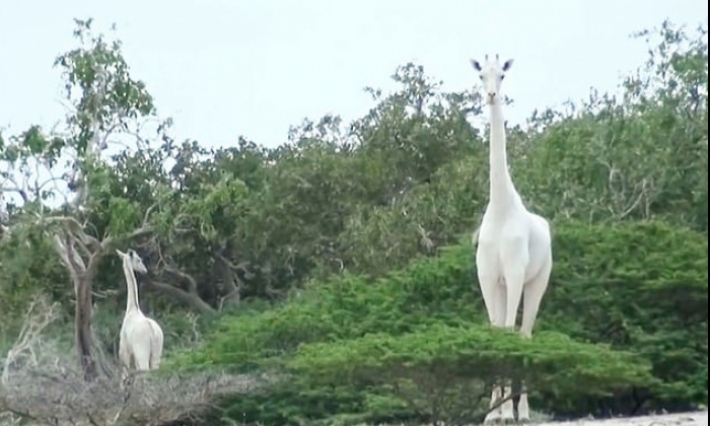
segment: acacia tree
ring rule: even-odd
[[[143,282],[145,288],[163,294],[204,314],[214,313],[221,305],[238,301],[245,288],[244,281],[252,276],[243,255],[249,251],[233,230],[249,186],[259,186],[254,178],[266,156],[261,148],[241,139],[238,148],[206,150],[193,141],[177,144],[167,134],[171,121],[158,122],[152,100],[143,83],[132,78],[118,43],[91,32],[91,21],[77,20],[75,35],[81,46],[56,58],[55,65],[61,69],[65,84],[68,113],[63,131],[44,132],[38,125],[2,143],[3,194],[20,194],[4,206],[9,218],[2,223],[15,235],[13,244],[39,229],[49,240],[75,287],[77,343],[88,377],[94,375],[91,360],[91,308],[94,283],[115,280],[114,272],[98,268],[104,258],[121,241],[134,240],[143,255],[152,261],[151,276]],[[155,125],[155,137],[146,137],[145,125]],[[39,235],[27,243],[45,244]],[[50,178],[41,182],[42,174]]]
[[[117,42],[108,42],[103,35],[93,35],[90,21],[77,21],[75,35],[82,45],[57,58],[55,65],[63,71],[68,112],[64,131],[45,132],[38,126],[3,142],[0,160],[6,171],[2,176],[3,193],[19,194],[4,206],[8,214],[0,246],[3,262],[9,258],[12,268],[2,264],[2,279],[29,264],[30,270],[19,276],[36,278],[30,283],[42,292],[52,289],[54,281],[66,281],[67,275],[73,283],[75,337],[81,368],[79,375],[66,370],[62,354],[48,353],[40,368],[21,368],[14,364],[0,395],[0,413],[8,413],[48,424],[115,424],[127,421],[137,421],[142,424],[163,424],[202,410],[221,389],[250,389],[255,383],[248,378],[207,375],[178,380],[158,376],[136,387],[122,385],[111,366],[100,365],[92,339],[92,317],[94,290],[108,272],[100,266],[119,244],[132,240],[140,246],[153,244],[162,234],[172,189],[160,162],[146,171],[140,190],[133,193],[116,178],[115,168],[117,157],[128,155],[131,145],[154,154],[144,127],[155,123],[157,137],[165,139],[170,122],[157,122],[152,99],[141,82],[132,78]],[[8,286],[13,290],[27,283],[13,279]],[[120,147],[117,155],[110,152],[116,144]],[[10,350],[11,356],[27,344]],[[140,394],[140,398],[131,397],[132,393]]]
[[[75,36],[82,45],[58,57],[54,64],[61,68],[64,79],[68,112],[64,130],[47,137],[37,125],[17,137],[11,138],[4,148],[2,161],[6,165],[4,192],[13,191],[20,195],[21,203],[10,204],[6,207],[16,223],[9,230],[21,233],[26,227],[40,227],[44,235],[51,236],[54,248],[74,285],[76,343],[83,372],[88,381],[98,373],[92,355],[91,325],[92,315],[92,288],[102,259],[121,239],[145,236],[151,232],[145,219],[132,229],[112,234],[100,234],[90,219],[96,208],[102,208],[102,192],[106,182],[108,163],[102,156],[113,143],[121,145],[132,140],[140,147],[142,140],[140,134],[141,126],[156,116],[152,101],[143,83],[132,78],[120,50],[120,41],[108,42],[103,35],[94,35],[91,30],[91,20],[76,20]],[[47,202],[62,196],[64,200],[59,208],[51,208]],[[68,183],[64,189],[58,184],[59,180]],[[49,177],[42,180],[40,169]],[[111,212],[119,217],[122,212]]]

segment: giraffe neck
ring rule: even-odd
[[[515,200],[516,191],[508,170],[506,147],[506,137],[501,103],[496,99],[490,106],[490,135],[489,158],[489,180],[490,184],[489,189],[489,206],[494,209],[503,209]]]
[[[128,259],[124,259],[123,263],[123,267],[126,280],[127,288],[127,296],[126,313],[134,311],[140,312],[140,307],[138,297],[138,292],[135,274],[131,265],[130,264]]]

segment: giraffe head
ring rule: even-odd
[[[497,53],[494,60],[489,60],[488,55],[485,56],[484,64],[482,65],[475,59],[470,60],[472,66],[478,73],[482,84],[482,88],[484,92],[484,98],[489,105],[501,99],[501,92],[500,94],[501,85],[506,73],[512,66],[513,60],[509,59],[501,64]]]
[[[134,271],[144,274],[148,272],[148,271],[141,258],[134,250],[128,249],[126,253],[119,251],[121,250],[116,249],[117,254],[122,258],[125,263],[127,261]]]

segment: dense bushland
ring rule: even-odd
[[[34,334],[22,350],[8,351],[28,329],[25,312],[36,294],[57,303],[57,317],[42,330],[67,348],[75,330],[78,346],[85,377],[100,376],[106,360],[113,358],[126,294],[121,269],[113,248],[138,250],[151,272],[139,278],[143,310],[160,321],[166,333],[165,373],[197,374],[224,369],[251,374],[266,372],[276,384],[256,393],[221,397],[214,415],[241,422],[305,423],[371,419],[440,419],[453,424],[481,415],[492,379],[505,373],[526,375],[535,407],[562,416],[618,413],[654,409],[681,410],[707,401],[707,134],[708,128],[706,27],[693,32],[664,22],[660,28],[638,34],[648,43],[649,61],[621,82],[620,95],[590,93],[590,98],[561,111],[535,111],[525,125],[509,128],[509,155],[514,180],[529,207],[553,221],[555,269],[532,342],[486,328],[468,240],[485,206],[487,190],[486,130],[469,124],[484,111],[477,89],[448,93],[419,66],[410,63],[396,69],[397,90],[389,95],[368,88],[375,104],[368,114],[349,124],[332,115],[295,126],[282,146],[268,149],[242,137],[218,150],[192,140],[176,141],[170,135],[171,119],[160,118],[147,87],[130,72],[118,42],[92,31],[91,21],[77,21],[77,47],[57,57],[55,65],[62,70],[69,110],[63,127],[50,131],[37,126],[15,135],[0,134],[0,160],[4,210],[0,240],[0,348],[9,368],[35,364],[40,338]],[[137,149],[106,148],[131,141]]]
[[[312,282],[285,304],[262,312],[246,312],[222,318],[220,327],[202,349],[172,360],[179,366],[223,365],[245,371],[287,371],[302,375],[303,387],[292,390],[290,406],[258,410],[254,419],[272,414],[278,424],[300,409],[299,416],[325,416],[344,412],[353,401],[340,405],[335,394],[330,407],[312,408],[302,401],[320,385],[325,396],[329,386],[342,385],[345,376],[352,389],[358,390],[361,405],[357,414],[373,414],[365,404],[375,377],[393,386],[396,378],[414,379],[420,369],[432,368],[442,383],[468,378],[483,380],[526,365],[532,374],[542,374],[540,387],[533,393],[537,404],[554,413],[574,415],[620,413],[651,409],[685,409],[707,399],[707,310],[708,274],[706,237],[691,230],[673,227],[661,222],[593,225],[577,222],[559,222],[554,241],[556,264],[549,292],[543,304],[535,338],[527,343],[514,334],[507,341],[484,327],[485,314],[474,277],[471,247],[465,244],[445,248],[437,257],[420,259],[406,269],[376,280],[363,276],[347,275],[324,282]],[[253,401],[240,397],[233,411],[246,412]],[[638,358],[624,358],[619,350],[637,354]],[[392,408],[405,403],[394,398]],[[424,418],[426,412],[410,413]]]

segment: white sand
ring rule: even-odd
[[[667,414],[637,417],[612,419],[584,419],[575,421],[538,423],[538,426],[708,426],[708,411],[694,412],[675,414]]]
[[[645,416],[607,419],[583,419],[572,421],[531,423],[531,426],[708,426],[708,411],[700,411],[696,412],[692,412],[672,414],[664,414]]]

